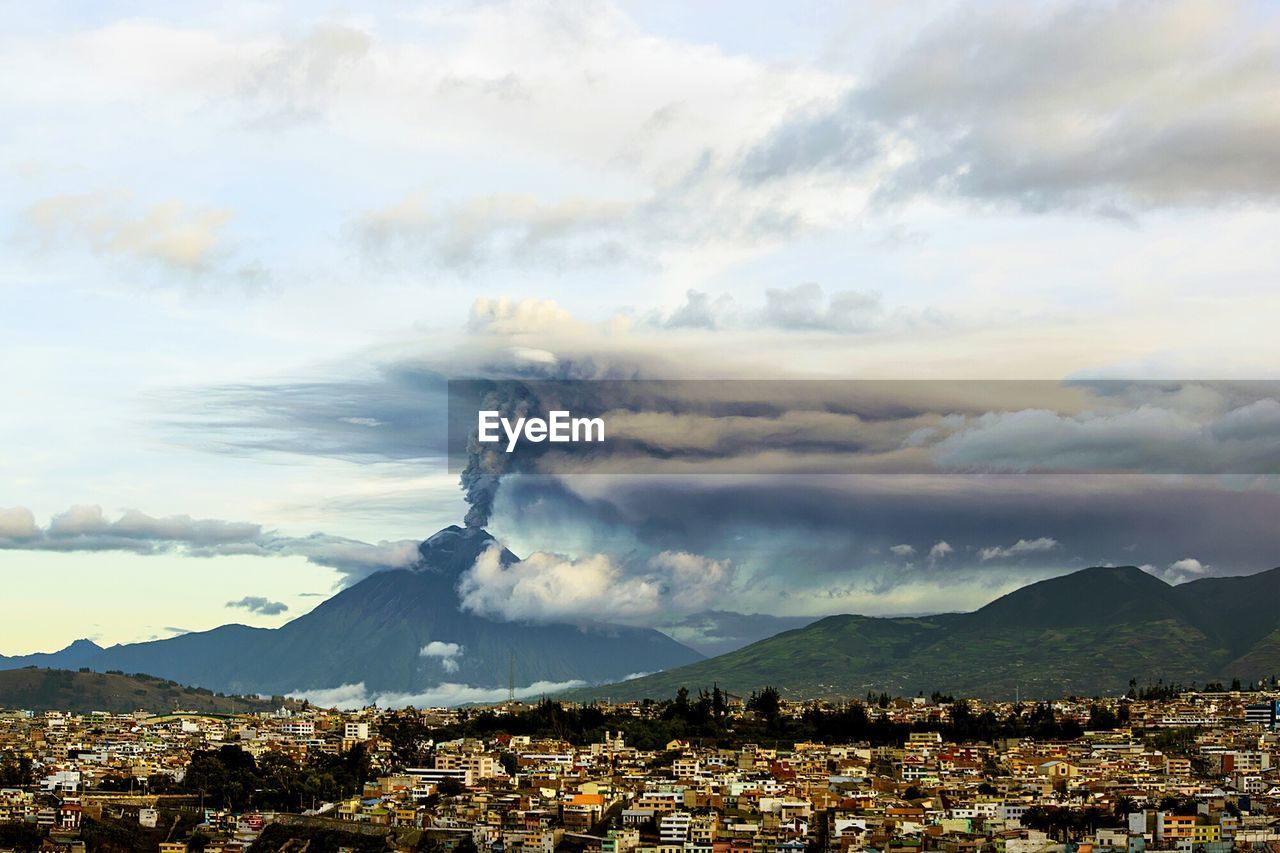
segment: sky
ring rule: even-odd
[[[1019,585],[1093,564],[1136,564],[1171,582],[1280,566],[1274,451],[1254,448],[1241,467],[1103,473],[1114,447],[1165,447],[1182,461],[1217,457],[1245,430],[1265,443],[1280,427],[1265,390],[1244,401],[1191,380],[1278,380],[1280,133],[1280,7],[1270,2],[863,3],[490,2],[327,6],[299,3],[4,3],[0,53],[0,312],[0,563],[11,607],[0,629],[0,654],[52,650],[80,637],[124,643],[236,622],[276,627],[373,570],[409,564],[415,542],[462,518],[468,507],[441,454],[441,382],[452,375],[525,374],[555,378],[1172,380],[1172,392],[1071,408],[925,406],[929,448],[966,464],[1048,440],[1092,476],[824,475],[770,468],[751,476],[511,476],[499,487],[489,528],[526,559],[508,571],[479,563],[465,579],[463,605],[495,618],[541,621],[599,618],[661,626],[708,609],[792,616],[971,609]]]

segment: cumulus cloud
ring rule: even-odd
[[[552,299],[525,298],[521,299],[480,297],[473,302],[470,314],[469,327],[472,331],[504,335],[560,333],[581,327],[572,315]]]
[[[1048,537],[1040,537],[1035,539],[1020,539],[1011,546],[991,546],[982,548],[979,552],[979,559],[983,561],[1014,558],[1054,550],[1059,544],[1055,539]]]
[[[904,557],[908,557],[915,554],[915,548],[909,544],[897,544],[890,547],[890,552],[897,556]]]
[[[1209,575],[1212,568],[1195,558],[1187,557],[1172,562],[1163,567],[1158,567],[1148,564],[1140,567],[1145,571],[1173,584],[1181,583]]]
[[[933,560],[941,559],[955,552],[954,549],[947,541],[941,540],[932,545],[929,551],[929,558]]]
[[[27,540],[35,537],[38,532],[33,512],[25,507],[13,507],[9,508],[0,508],[0,540]]]
[[[262,615],[271,616],[278,615],[285,612],[289,609],[285,603],[258,596],[246,596],[241,599],[227,602],[225,606],[229,608],[237,608]]]
[[[420,657],[436,659],[440,662],[443,671],[447,673],[456,673],[459,667],[458,659],[462,657],[463,647],[457,643],[438,641],[431,641],[422,647],[419,653]]]
[[[733,297],[727,294],[721,294],[713,299],[708,293],[689,288],[686,294],[685,301],[662,320],[662,325],[674,329],[695,329],[714,330],[737,324],[739,320],[739,310]]]
[[[184,515],[154,517],[133,509],[126,510],[117,518],[110,520],[99,505],[76,505],[54,516],[45,528],[38,527],[30,510],[20,507],[0,512],[0,550],[81,551],[126,551],[142,555],[178,553],[196,557],[236,556],[300,556],[315,564],[334,568],[355,579],[379,569],[411,567],[419,558],[416,540],[372,543],[320,533],[303,536],[287,536],[253,523],[194,518]]]
[[[503,566],[498,547],[488,549],[460,579],[458,587],[462,609],[505,621],[546,622],[604,621],[627,624],[648,624],[657,616],[704,610],[722,595],[734,578],[731,563],[685,552],[664,551],[636,563],[622,562],[601,553],[578,558],[538,551],[515,563]]]
[[[329,688],[303,689],[287,694],[292,698],[309,701],[316,706],[352,710],[375,705],[379,707],[393,709],[409,707],[423,708],[448,707],[474,703],[497,703],[508,699],[508,687],[485,687],[446,682],[419,693],[369,692],[362,681]],[[583,680],[572,680],[560,682],[540,681],[515,688],[516,699],[544,696],[587,685]]]

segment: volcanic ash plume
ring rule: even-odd
[[[488,525],[502,477],[518,468],[522,458],[519,449],[509,454],[501,444],[480,444],[477,432],[473,431],[469,436],[467,444],[467,463],[460,476],[460,484],[469,507],[464,522],[468,528],[479,528]],[[538,401],[525,385],[517,382],[500,382],[484,395],[480,408],[484,410],[497,410],[500,416],[512,420],[538,414]]]

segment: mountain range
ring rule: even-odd
[[[658,630],[606,624],[529,624],[491,620],[460,608],[458,579],[495,540],[483,529],[445,528],[419,545],[419,561],[411,568],[376,572],[279,628],[267,629],[235,624],[161,640],[103,648],[83,639],[56,653],[0,658],[0,670],[28,667],[143,673],[219,692],[243,694],[309,694],[318,701],[344,687],[348,698],[433,704],[501,698],[509,684],[579,700],[666,698],[682,687],[710,690],[714,684],[741,696],[770,685],[792,699],[855,697],[871,692],[904,695],[935,692],[990,698],[1117,694],[1136,681],[1196,682],[1267,679],[1280,672],[1280,568],[1245,577],[1207,578],[1173,586],[1136,567],[1095,567],[1020,588],[975,611],[922,617],[831,616],[707,658]],[[705,642],[735,645],[718,634],[774,630],[803,622],[711,611],[691,617],[680,628]],[[518,558],[503,548],[499,559],[508,566]],[[455,696],[442,688],[466,687]]]
[[[0,659],[0,669],[36,666],[148,674],[221,692],[243,694],[324,693],[345,685],[361,687],[365,696],[411,696],[436,689],[442,684],[501,689],[531,685],[561,686],[570,682],[597,683],[679,666],[701,659],[700,654],[653,629],[614,625],[524,624],[490,620],[461,609],[456,588],[458,579],[495,540],[483,529],[448,527],[419,544],[419,561],[410,568],[377,572],[336,594],[311,611],[274,630],[235,624],[154,641],[101,648],[84,639],[56,653]],[[505,566],[518,559],[504,548],[500,558]]]
[[[566,692],[569,699],[669,697],[681,688],[711,690],[714,684],[740,696],[770,685],[791,699],[858,697],[870,692],[909,695],[934,692],[999,699],[1118,694],[1127,690],[1131,679],[1182,683],[1266,679],[1280,672],[1280,568],[1245,577],[1207,578],[1173,586],[1135,567],[1095,567],[1020,588],[973,612],[913,618],[876,618],[852,615],[832,616],[708,660],[624,682]]]

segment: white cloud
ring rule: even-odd
[[[363,682],[344,684],[337,687],[311,689],[296,691],[287,695],[300,700],[305,700],[321,707],[351,710],[362,708],[369,704],[369,699]]]
[[[1177,584],[1203,577],[1209,574],[1211,567],[1195,558],[1188,557],[1174,561],[1162,568],[1147,564],[1139,567],[1171,584]]]
[[[567,311],[551,299],[526,298],[522,299],[480,297],[474,301],[471,309],[469,327],[472,331],[502,335],[517,335],[537,333],[554,334],[575,331],[581,328],[581,324]]]
[[[448,673],[456,673],[459,668],[458,659],[463,655],[463,647],[457,643],[438,641],[430,641],[420,649],[419,656],[426,658],[438,659],[443,670]]]
[[[929,557],[934,560],[942,558],[954,553],[954,549],[949,543],[944,540],[940,540],[931,547],[929,553]]]
[[[32,538],[37,535],[34,513],[27,507],[12,507],[10,508],[0,508],[0,539],[23,540]]]
[[[979,560],[986,561],[997,559],[1005,559],[1045,552],[1057,548],[1059,544],[1055,539],[1048,537],[1041,537],[1034,539],[1020,539],[1011,546],[992,546],[982,548],[979,552]]]
[[[474,703],[497,703],[508,699],[508,687],[484,687],[446,682],[418,693],[379,692],[370,693],[362,681],[333,688],[297,690],[287,695],[293,698],[309,700],[313,705],[350,710],[376,705],[383,708],[395,708],[414,707],[418,708],[449,707]],[[540,681],[515,688],[516,699],[523,699],[552,694],[587,685],[583,680],[572,680],[560,682]]]
[[[666,551],[634,564],[622,563],[602,553],[578,558],[538,551],[509,566],[502,565],[498,548],[489,548],[461,578],[458,587],[462,608],[481,615],[513,621],[548,622],[600,621],[647,625],[656,615],[695,612],[711,606],[727,589],[735,576],[731,563],[684,552]]]

